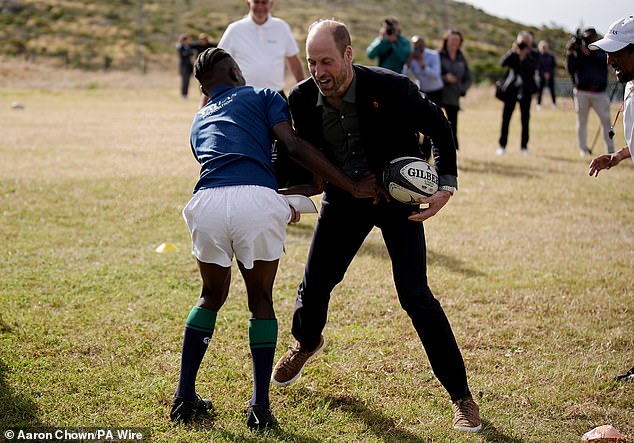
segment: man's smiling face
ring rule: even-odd
[[[309,34],[306,45],[306,55],[310,73],[321,93],[326,97],[341,97],[344,95],[352,81],[353,74],[352,65],[352,48],[348,45],[342,54],[335,42],[332,34],[323,28],[320,28]]]
[[[608,63],[615,71],[616,76],[619,82],[625,83],[634,79],[634,45],[631,44],[618,51],[612,53],[608,53]]]

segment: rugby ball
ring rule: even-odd
[[[419,204],[418,199],[422,197],[426,197],[430,196],[436,192],[438,188],[438,176],[434,167],[427,162],[419,158],[407,156],[397,158],[389,162],[384,169],[383,174],[383,181],[384,185],[391,197],[403,203],[410,204]]]

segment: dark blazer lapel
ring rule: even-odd
[[[377,94],[376,87],[376,82],[371,88],[369,84],[369,78],[372,74],[360,69],[355,64],[356,84],[356,91],[357,107],[359,114],[359,123],[362,136],[362,143],[372,164],[376,164],[376,157],[377,153],[374,151],[376,143],[376,138],[380,131],[384,130],[385,122],[382,116],[382,103],[381,94]],[[372,79],[377,82],[377,76]]]

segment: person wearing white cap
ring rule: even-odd
[[[589,45],[589,49],[594,50],[600,49],[606,52],[608,64],[614,69],[618,82],[625,83],[624,98],[622,107],[625,139],[627,145],[615,153],[602,155],[593,159],[589,168],[589,175],[596,177],[601,170],[615,166],[623,160],[629,158],[634,159],[631,150],[634,145],[634,15],[630,15],[613,23],[604,37]]]

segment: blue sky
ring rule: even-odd
[[[519,23],[537,26],[556,24],[571,32],[580,27],[584,28],[593,27],[602,35],[606,32],[610,24],[622,17],[634,14],[634,0],[533,0],[522,2],[503,0],[458,0],[464,3],[468,3],[496,16],[510,19]]]

